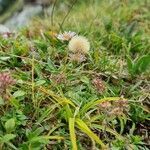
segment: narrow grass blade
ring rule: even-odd
[[[43,122],[45,118],[47,118],[47,116],[50,116],[51,113],[52,113],[53,110],[55,110],[55,108],[57,108],[58,107],[58,104],[54,104],[54,105],[48,107],[42,114],[39,118],[37,122],[38,122],[39,125],[41,122]],[[48,118],[50,118],[48,117]]]
[[[80,112],[81,115],[86,113],[87,111],[100,103],[108,101],[115,101],[122,100],[122,98],[120,97],[108,97],[106,98],[105,98],[98,100],[95,101],[95,100],[88,103],[84,105]]]
[[[65,108],[67,121],[68,121],[70,120],[68,119],[73,117],[73,115],[72,111],[69,105],[67,104],[68,105],[64,106]]]
[[[37,136],[39,137],[35,137],[30,140],[30,143],[36,142],[40,142],[41,140],[41,142],[47,140],[63,140],[64,138],[60,136]]]
[[[75,107],[74,103],[70,100],[66,98],[62,98],[55,94],[51,91],[45,88],[41,87],[40,87],[39,91],[40,90],[44,93],[50,96],[57,102],[62,104],[63,106],[63,102],[65,104],[69,104],[74,107]]]
[[[104,130],[114,135],[117,139],[122,140],[124,139],[123,136],[122,136],[112,129],[108,127],[105,127],[101,125],[96,124],[92,124],[92,127],[97,129]]]
[[[107,149],[106,145],[102,142],[96,134],[92,132],[88,126],[80,119],[76,119],[76,122],[78,126],[77,126],[80,130],[88,135],[91,139],[96,141],[97,143],[101,145],[102,149],[105,150]]]
[[[72,146],[73,150],[77,150],[76,138],[75,131],[75,118],[70,118],[69,121],[69,128],[70,136],[72,144]]]

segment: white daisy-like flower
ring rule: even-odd
[[[72,39],[76,34],[75,32],[69,31],[68,32],[66,31],[63,33],[61,33],[57,35],[57,39],[61,40],[62,41],[68,41]]]
[[[74,53],[78,53],[87,54],[89,52],[90,48],[90,44],[87,38],[86,38],[82,36],[76,36],[72,38],[69,43],[68,47],[70,51]]]

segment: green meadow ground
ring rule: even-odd
[[[150,7],[148,0],[80,0],[74,4],[66,0],[65,5],[61,5],[57,4],[51,16],[46,19],[35,19],[29,26],[22,29],[7,39],[0,37],[0,72],[10,72],[10,74],[17,82],[0,94],[0,149],[5,150],[94,150],[98,149],[123,150],[148,150],[150,146],[149,139],[149,132],[150,117],[149,108],[150,104],[149,100],[150,94],[150,76],[149,72],[150,60],[150,15],[149,11]],[[86,37],[89,41],[91,46],[89,53],[85,56],[86,60],[82,62],[75,62],[69,59],[68,42],[62,42],[53,35],[61,32],[69,30]]]

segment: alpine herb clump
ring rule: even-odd
[[[0,94],[2,95],[6,93],[6,89],[10,87],[11,85],[15,84],[15,80],[11,77],[9,73],[0,73]]]

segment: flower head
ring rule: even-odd
[[[99,104],[99,106],[105,109],[106,109],[110,107],[111,107],[111,103],[107,101],[105,102],[103,102]]]
[[[69,57],[71,61],[80,62],[80,63],[86,61],[86,59],[85,55],[84,55],[80,53],[72,53],[74,54],[70,54]]]
[[[61,73],[56,75],[51,75],[51,79],[55,82],[53,83],[59,84],[66,83],[67,79],[65,75],[66,74]]]
[[[15,80],[7,73],[0,73],[0,94],[4,93],[8,87],[14,84],[15,82]]]
[[[119,116],[123,114],[123,108],[116,107],[110,111],[109,114],[110,115],[112,115]]]
[[[90,49],[90,44],[87,38],[86,38],[82,36],[75,36],[70,40],[69,45],[70,46],[68,46],[70,51],[74,53],[78,53],[87,54]]]
[[[67,33],[66,31],[63,33],[61,33],[56,36],[57,38],[58,39],[62,41],[68,41],[72,39],[70,38],[72,38],[77,34],[74,32],[68,31]]]
[[[92,83],[98,92],[100,93],[104,92],[106,88],[104,83],[101,79],[97,77],[98,78],[94,78],[92,81]]]

